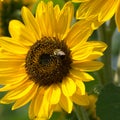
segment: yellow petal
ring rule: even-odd
[[[102,52],[92,51],[92,53],[85,59],[83,59],[87,61],[90,60],[95,60],[100,57],[104,55]]]
[[[90,41],[86,43],[90,44],[89,45],[93,46],[94,50],[93,48],[94,51],[98,51],[102,52],[106,50],[107,46],[108,45],[101,41]]]
[[[76,85],[74,81],[69,77],[68,77],[64,79],[61,85],[61,87],[62,91],[65,96],[72,96],[76,90]]]
[[[13,66],[13,68],[17,67],[17,68],[21,66],[24,62],[24,60],[18,60],[20,59],[16,60],[8,60],[10,59],[6,60],[1,60],[0,58],[0,70],[6,68],[12,68]]]
[[[25,105],[26,104],[34,97],[37,91],[38,87],[37,85],[34,85],[32,89],[24,96],[16,101],[14,105],[12,106],[12,110],[14,110]]]
[[[25,60],[26,55],[19,55],[11,54],[5,51],[3,52],[4,51],[0,51],[0,59],[3,60]]]
[[[4,36],[2,37],[0,37],[0,39],[5,41],[8,42],[22,46],[22,44],[15,39],[10,37]],[[1,47],[1,51],[5,52],[4,51],[6,50],[2,50],[2,45]],[[1,43],[0,42],[0,44],[1,44]]]
[[[21,67],[19,66],[25,63],[25,56],[12,54],[7,54],[3,52],[4,53],[0,52],[0,71],[4,69],[10,68],[15,67],[13,68],[18,67],[16,68]]]
[[[56,29],[57,21],[55,17],[55,14],[53,6],[53,2],[49,1],[51,2],[48,2],[46,12],[46,18],[50,18],[46,20],[46,27],[48,35],[49,36],[55,37],[56,35]],[[50,29],[47,29],[48,28]]]
[[[73,104],[69,97],[67,97],[63,95],[61,95],[60,104],[60,105],[66,112],[71,113],[73,108]]]
[[[8,73],[5,71],[3,69],[4,72],[6,72],[6,73],[5,73],[4,74],[0,72],[0,84],[5,85],[5,84],[9,84],[13,83],[13,84],[21,81],[28,76],[27,75],[25,72],[21,71],[18,71],[22,73],[20,73],[19,74],[17,70],[12,72],[13,73],[10,72]]]
[[[36,21],[37,21],[39,26],[41,30],[41,34],[44,36],[48,36],[48,35],[47,31],[48,27],[46,27],[46,23],[48,20],[47,19],[49,18],[46,18],[46,12],[47,6],[42,0],[39,5],[38,3],[38,5],[36,11]],[[48,12],[48,11],[47,10],[47,12]]]
[[[29,110],[29,114],[30,112],[29,116],[31,116],[30,118],[33,119],[34,118],[31,118],[32,117],[36,117],[35,116],[37,117],[39,112],[39,109],[41,109],[42,102],[44,102],[43,99],[44,93],[44,89],[41,89],[39,88],[37,93],[33,100],[32,100]],[[41,115],[43,113],[42,111]]]
[[[78,9],[76,13],[76,18],[79,19],[88,19],[95,18],[97,15],[98,17],[98,15],[100,12],[101,8],[105,3],[105,1],[101,0],[97,1],[99,0],[90,0],[90,1],[82,3]]]
[[[54,111],[59,112],[63,111],[62,110],[59,104],[58,104],[54,107]]]
[[[74,60],[80,60],[78,61],[83,60],[86,58],[92,53],[93,47],[92,45],[83,44],[81,47],[81,45],[77,45],[77,47],[73,48],[72,52],[71,50],[72,58]]]
[[[70,72],[72,75],[81,80],[85,82],[90,81],[95,79],[90,75],[87,73],[83,72],[78,69],[71,69]]]
[[[86,2],[90,0],[73,0],[71,1],[77,3],[82,2]]]
[[[98,70],[102,68],[103,67],[103,63],[96,61],[88,61],[84,62],[78,63],[73,63],[72,66],[74,69],[78,69],[82,71],[89,71],[90,72]]]
[[[0,104],[10,104],[14,102],[16,100],[4,100],[6,101],[0,100]]]
[[[12,20],[9,25],[9,30],[11,35],[14,39],[22,44],[27,46],[31,46],[35,41],[36,43],[36,39],[32,32],[19,21],[15,20]]]
[[[66,33],[66,31],[67,33],[70,27],[71,23],[71,22],[73,18],[74,13],[74,9],[72,3],[71,2],[67,2],[62,9],[60,13],[60,14],[57,24],[57,29],[58,35],[60,40],[63,40]]]
[[[79,105],[83,105],[81,106],[86,105],[84,106],[89,105],[89,97],[86,95],[80,95],[79,93],[75,93],[71,98],[73,102]]]
[[[80,93],[81,95],[85,95],[85,87],[84,83],[80,80],[79,79],[75,79],[75,82],[77,86],[77,90],[79,87]]]
[[[108,0],[103,6],[98,17],[98,21],[106,21],[110,19],[110,17],[111,19],[114,14],[115,14],[118,4],[119,4],[119,0]]]
[[[31,108],[35,114],[36,117],[41,117],[39,118],[43,117],[41,118],[47,118],[45,117],[49,118],[49,115],[50,117],[52,111],[51,108],[50,99],[48,99],[49,94],[47,93],[49,93],[49,89],[41,87],[38,92],[35,98],[34,105],[34,106],[35,107]]]
[[[57,104],[59,102],[61,94],[61,92],[60,88],[56,85],[52,85],[47,89],[49,89],[48,98],[50,100],[50,104]]]
[[[3,76],[3,80],[4,80],[2,84],[5,83],[3,84],[7,83],[6,84],[4,87],[0,88],[0,92],[3,91],[1,92],[11,90],[16,88],[20,86],[24,83],[25,83],[26,80],[27,82],[27,75],[25,74],[26,75],[12,77],[10,79],[7,75],[5,78]],[[0,76],[0,85],[2,80]]]
[[[36,20],[37,20],[42,32],[43,37],[44,36],[48,36],[49,38],[49,36],[54,37],[56,36],[56,29],[57,23],[55,13],[53,6],[53,3],[51,1],[46,4],[42,1],[41,1],[37,8],[36,15]]]
[[[32,100],[30,104],[28,112],[29,116],[30,119],[33,120],[36,118],[36,114],[34,110],[34,106],[37,93],[34,98]]]
[[[49,118],[51,115],[53,111],[53,110],[50,109],[50,106],[48,102],[42,105],[40,111],[39,109],[38,117],[43,118]],[[44,100],[43,99],[43,101],[44,101]],[[42,113],[42,114],[41,115],[41,113]]]
[[[88,54],[90,55],[85,58],[86,61],[90,60],[94,60],[102,56],[103,54],[103,53],[107,47],[107,46],[104,42],[98,41],[91,41],[87,43],[92,46],[93,46],[93,50],[92,50],[91,54]]]
[[[19,44],[15,43],[14,39],[7,37],[1,37],[0,40],[0,44],[2,47],[2,48],[11,53],[18,54],[26,54],[28,50],[28,49],[24,47]]]
[[[4,78],[6,76],[11,77],[9,76],[14,76],[19,75],[25,73],[26,73],[25,70],[24,66],[22,66],[18,68],[16,67],[18,69],[13,68],[15,67],[11,68],[8,68],[0,69],[0,77],[2,78],[3,77]]]
[[[60,14],[60,9],[59,5],[55,5],[54,10],[55,15],[56,19],[58,19]]]
[[[47,120],[46,116],[45,118],[38,117],[31,120]]]
[[[36,38],[36,40],[40,40],[41,38],[41,32],[39,26],[37,22],[30,11],[29,10],[28,8],[24,7],[23,7],[21,11],[22,17],[26,27],[30,29],[31,33],[33,33]]]
[[[84,20],[80,20],[82,21],[77,22],[72,26],[65,39],[66,43],[69,47],[70,48],[76,47],[76,45],[82,44],[86,42],[86,41],[92,33],[93,31],[90,25],[87,23],[90,23]],[[80,29],[81,28],[83,29]]]
[[[34,84],[32,81],[28,81],[30,82],[27,82],[20,86],[9,92],[3,97],[1,101],[4,103],[6,103],[6,100],[15,100],[20,98],[26,95],[32,88]]]

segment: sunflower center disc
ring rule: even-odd
[[[63,77],[67,76],[68,73],[71,68],[72,59],[71,58],[70,51],[67,46],[63,40],[61,41],[55,38],[47,38],[45,37],[43,38],[35,43],[36,44],[33,44],[27,54],[26,59],[26,65],[25,63],[26,72],[28,75],[30,80],[34,81],[36,83],[40,85],[38,86],[49,86],[52,84],[62,83]]]

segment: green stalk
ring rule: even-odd
[[[88,114],[87,113],[83,107],[82,106],[74,105],[74,110],[78,119],[79,120],[89,120]]]
[[[104,67],[101,72],[101,81],[103,85],[113,81],[113,72],[111,64],[111,52],[112,42],[112,38],[115,28],[116,28],[114,18],[112,18],[109,25],[105,24],[107,23],[104,24],[97,30],[98,34],[98,39],[106,43],[108,46],[105,52],[104,51],[104,56],[102,58],[103,64],[104,62]]]

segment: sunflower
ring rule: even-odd
[[[120,0],[98,0],[100,1],[96,0],[90,0],[87,2],[85,2],[81,4],[77,11],[76,16],[77,19],[92,19],[90,18],[94,19],[93,18],[98,20],[98,22],[104,23],[106,21],[110,19],[111,19],[111,18],[115,13],[115,18],[117,26],[118,26],[118,30],[120,31],[120,18],[119,20],[120,12]]]
[[[106,48],[106,44],[102,42],[94,41],[88,42],[87,40],[93,31],[87,21],[79,21],[72,25],[71,24],[72,18],[73,20],[74,10],[73,6],[71,2],[66,3],[61,10],[58,5],[53,6],[53,2],[44,3],[42,0],[38,5],[36,12],[35,17],[31,13],[28,8],[24,7],[22,8],[21,13],[23,19],[23,23],[17,20],[12,20],[9,25],[9,30],[11,37],[0,37],[0,44],[1,45],[0,52],[0,83],[3,87],[0,88],[0,92],[7,91],[9,92],[2,98],[0,102],[4,104],[14,103],[12,110],[19,108],[30,102],[29,113],[30,119],[34,120],[50,118],[57,105],[64,110],[69,113],[71,113],[73,107],[73,103],[80,105],[85,105],[89,104],[88,96],[86,95],[84,82],[90,81],[95,79],[87,73],[98,70],[104,65],[95,59],[103,55],[103,52]]]

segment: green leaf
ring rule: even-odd
[[[113,83],[109,83],[111,84],[106,85],[102,91],[101,92],[99,96],[98,100],[96,104],[96,108],[97,116],[99,116],[101,120],[120,120],[120,87],[115,86]]]
[[[27,112],[28,105],[25,105],[25,106],[13,111],[11,109],[12,105],[10,104],[11,105],[6,105],[0,104],[0,120],[29,120],[28,115],[28,110]]]
[[[93,94],[91,93],[99,94],[99,93],[101,89],[101,87],[99,83],[100,83],[98,76],[98,72],[90,72],[92,73],[88,73],[95,79],[93,80],[88,82],[84,82],[86,90],[88,94]]]
[[[116,72],[117,68],[117,64],[118,56],[120,52],[120,32],[116,31],[118,30],[116,29],[113,35],[112,40],[112,48],[111,46],[112,50],[112,67]]]

